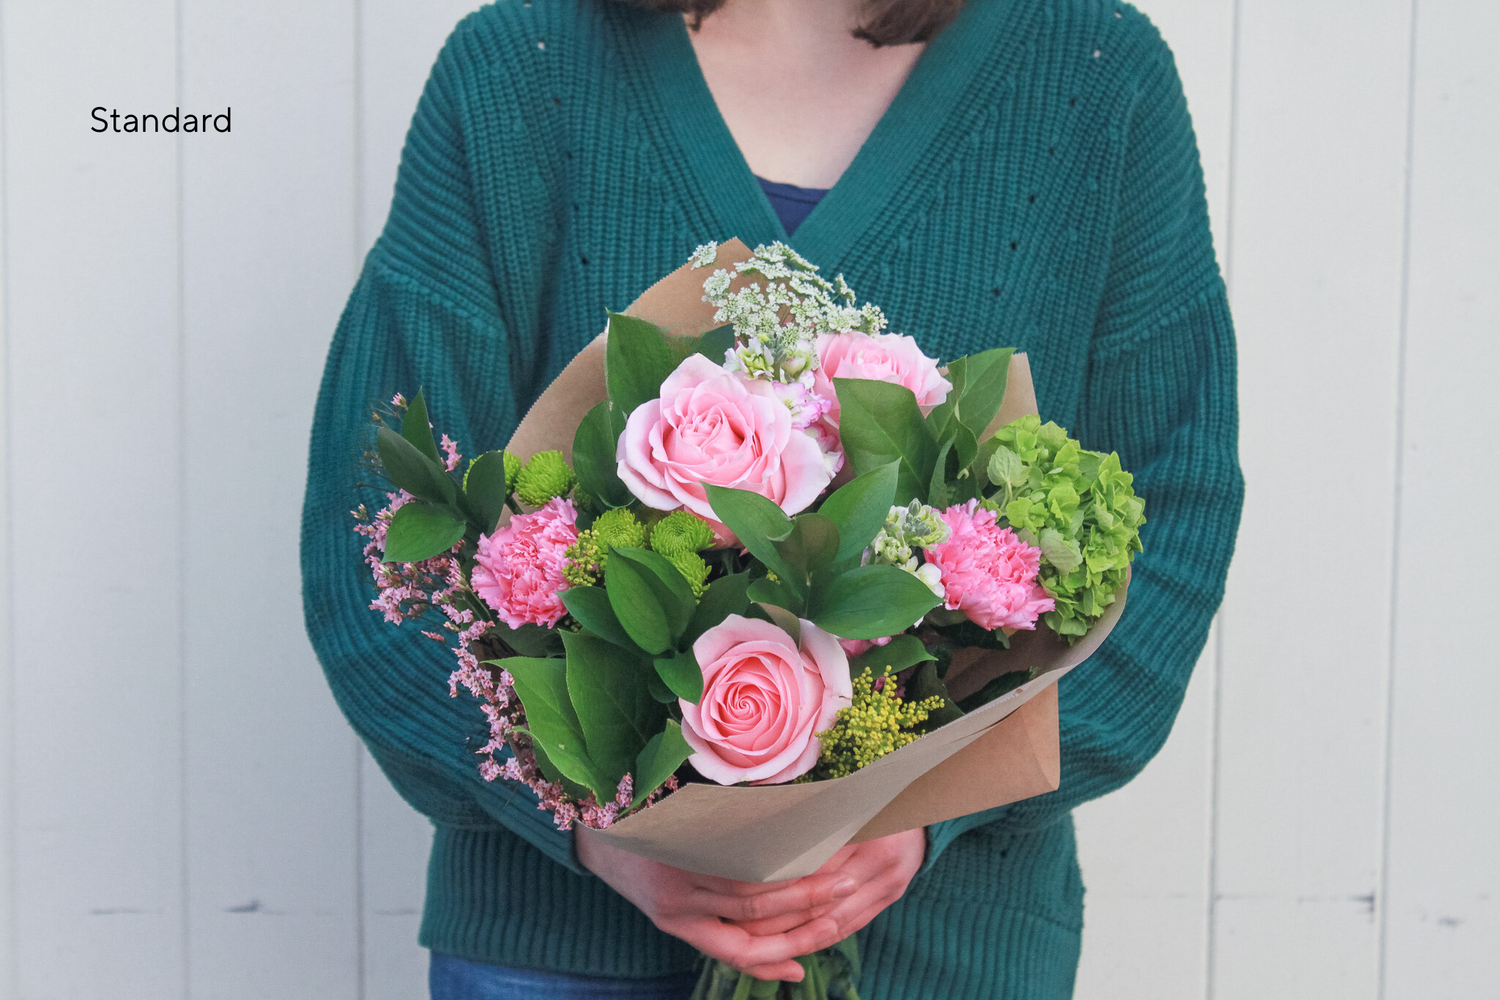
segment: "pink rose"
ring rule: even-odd
[[[832,427],[838,427],[839,405],[833,378],[862,379],[895,383],[911,390],[924,414],[945,401],[952,385],[940,372],[938,361],[925,355],[911,336],[889,333],[871,335],[854,332],[820,335],[817,344],[820,365],[814,374],[814,391],[833,400],[832,409],[826,419]]]
[[[568,585],[561,575],[566,564],[565,550],[577,540],[576,511],[571,500],[554,498],[536,512],[514,516],[508,524],[479,539],[476,561],[471,577],[472,588],[513,629],[529,622],[551,627],[567,612],[559,595]]]
[[[663,382],[660,398],[641,404],[630,415],[617,447],[618,474],[634,495],[647,505],[664,511],[684,507],[711,521],[714,513],[706,498],[705,483],[755,492],[777,503],[788,515],[798,513],[812,503],[832,479],[815,437],[793,428],[791,412],[767,381],[750,379],[728,372],[701,355],[691,355]]]
[[[784,630],[769,622],[732,615],[706,632],[694,643],[693,651],[703,673],[705,693],[697,706],[681,699],[683,736],[696,752],[688,759],[702,776],[724,785],[748,781],[755,784],[784,783],[810,770],[822,750],[815,734],[831,727],[838,709],[852,704],[852,687],[847,658],[834,636],[805,620],[801,621],[801,647]]]
[[[978,507],[975,499],[949,508],[940,515],[952,531],[947,541],[923,552],[928,564],[938,566],[947,610],[963,610],[969,619],[985,629],[1033,629],[1040,614],[1054,610],[1055,600],[1036,582],[1042,552],[1019,539],[1009,527],[998,527],[996,512]]]

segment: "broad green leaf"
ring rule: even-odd
[[[490,451],[481,455],[471,463],[464,477],[463,488],[470,509],[478,522],[477,526],[482,533],[488,534],[494,531],[504,510],[507,493],[503,451]]]
[[[943,705],[935,711],[930,712],[927,720],[923,727],[925,731],[930,731],[955,720],[964,715],[963,710],[950,698],[945,682],[938,676],[935,662],[923,662],[908,682],[906,688],[906,698],[908,702],[921,701],[934,696],[942,697]]]
[[[925,647],[917,637],[909,634],[896,635],[888,645],[873,647],[864,653],[850,659],[851,674],[857,674],[868,666],[877,677],[886,666],[890,667],[893,675],[918,663],[937,659]]]
[[[811,588],[823,582],[832,566],[839,551],[840,541],[838,529],[831,519],[816,513],[804,513],[792,519],[791,528],[784,536],[770,540],[791,574],[782,579],[793,592],[805,599]]]
[[[567,690],[581,726],[587,751],[599,774],[610,782],[608,795],[600,795],[601,802],[611,798],[620,778],[631,769],[638,753],[666,719],[666,708],[649,694],[648,667],[639,658],[603,640],[581,633],[562,633],[567,654],[566,673]]]
[[[654,699],[663,704],[671,705],[678,700],[676,695],[666,685],[659,675],[653,671],[648,677],[648,689]]]
[[[819,513],[834,522],[839,534],[839,548],[835,563],[856,561],[881,529],[894,501],[899,463],[891,462],[863,473],[831,494],[819,509]]]
[[[1019,455],[1012,449],[1002,444],[997,444],[987,461],[986,473],[990,481],[997,486],[1008,487],[1013,490],[1023,485],[1027,478],[1027,469]]]
[[[588,787],[573,781],[561,772],[546,754],[542,745],[533,738],[532,750],[537,762],[538,768],[549,781],[562,784],[568,795],[577,799],[587,798],[591,791]]]
[[[947,508],[951,502],[949,494],[947,475],[948,460],[954,442],[950,438],[942,443],[932,469],[931,479],[927,493],[927,503],[940,510]]]
[[[896,567],[884,565],[869,565],[854,568],[836,577],[820,595],[820,604],[812,618],[814,623],[840,637],[855,639],[874,639],[903,632],[939,603],[939,599],[915,576]]]
[[[419,389],[416,395],[409,403],[402,421],[401,436],[432,461],[441,465],[442,461],[431,427],[423,390]]]
[[[417,562],[435,557],[449,550],[463,538],[467,524],[446,509],[418,501],[410,501],[396,511],[386,535],[383,560],[390,563]]]
[[[566,608],[584,629],[593,634],[625,649],[634,651],[639,649],[622,626],[611,605],[606,589],[598,587],[569,587],[560,594]]]
[[[638,807],[649,795],[663,784],[694,752],[682,734],[680,725],[675,720],[667,720],[663,731],[651,737],[636,759],[633,785],[635,792],[631,807]]]
[[[614,508],[627,506],[635,500],[617,474],[617,442],[625,422],[623,410],[611,408],[609,402],[602,402],[588,412],[575,433],[573,447],[573,464],[580,488],[597,499],[606,506]]]
[[[701,669],[691,650],[655,659],[653,665],[658,676],[677,697],[697,705],[701,699],[703,690],[703,681]]]
[[[976,438],[986,430],[998,411],[1006,391],[1010,361],[1015,348],[997,348],[963,358],[964,384],[962,393],[956,403],[955,413],[958,419]]]
[[[800,647],[802,641],[801,626],[801,620],[797,614],[776,604],[767,603],[760,606],[771,622],[792,638],[793,642]]]
[[[430,459],[403,437],[386,427],[380,427],[377,432],[379,456],[386,476],[394,485],[421,499],[437,505],[452,505],[456,499],[457,491],[453,481],[441,465]]]
[[[606,381],[611,402],[625,417],[642,403],[659,397],[661,384],[676,367],[676,360],[662,330],[643,319],[610,312],[606,348]]]
[[[515,657],[491,662],[509,672],[526,713],[526,728],[534,742],[542,745],[549,759],[564,776],[591,789],[605,802],[614,796],[616,784],[592,760],[587,750],[583,729],[568,692],[566,661],[558,658]]]
[[[750,579],[748,572],[725,576],[711,582],[700,599],[688,626],[679,643],[683,647],[689,646],[707,630],[721,623],[731,614],[743,614],[749,602],[746,592]]]
[[[749,601],[763,606],[770,605],[789,609],[794,605],[802,603],[795,598],[788,589],[765,578],[761,578],[750,583],[747,589],[747,597]]]
[[[705,484],[707,498],[715,514],[739,539],[752,555],[780,577],[792,576],[792,570],[783,561],[771,539],[784,537],[791,529],[791,520],[773,501],[752,492]]]
[[[1084,560],[1077,542],[1064,538],[1062,534],[1053,528],[1046,528],[1040,534],[1039,545],[1043,558],[1063,574],[1074,572]]]
[[[863,473],[894,461],[899,463],[895,504],[904,504],[915,498],[925,501],[937,451],[937,446],[910,390],[902,386],[873,380],[835,378],[834,382],[841,408],[840,433],[846,456],[857,472]]]
[[[695,352],[703,355],[718,365],[722,365],[725,361],[727,353],[735,344],[734,328],[732,324],[727,324],[705,332],[695,343]]]
[[[679,570],[660,554],[644,548],[625,547],[611,550],[610,567],[614,565],[617,558],[634,564],[652,588],[659,604],[664,611],[671,642],[675,642],[685,631],[694,613],[696,603],[690,586]]]
[[[618,621],[633,642],[648,653],[658,655],[666,651],[672,644],[673,634],[668,622],[667,614],[657,595],[659,587],[651,574],[630,560],[611,558],[606,569],[605,588],[610,605]]]

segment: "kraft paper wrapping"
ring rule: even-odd
[[[1008,651],[959,651],[946,678],[955,700],[973,692],[1004,671],[1036,668],[1038,676],[1011,692],[846,777],[813,783],[746,787],[693,783],[603,831],[578,826],[579,836],[603,838],[631,852],[684,869],[743,881],[770,882],[810,875],[847,843],[872,839],[1002,805],[1057,789],[1060,780],[1056,680],[1093,654],[1116,623],[1125,603],[1125,589],[1084,639],[1070,647],[1046,630],[1016,633]],[[524,459],[541,450],[560,449],[570,461],[574,432],[587,411],[606,398],[604,335],[599,336],[578,355],[534,403],[506,448]],[[712,270],[683,266],[654,285],[626,310],[680,336],[694,336],[714,327],[713,308],[702,300],[702,281]],[[989,430],[1038,411],[1027,359],[1020,353],[1012,358],[1004,404]],[[734,239],[720,246],[716,266],[725,267],[752,255],[746,244]]]

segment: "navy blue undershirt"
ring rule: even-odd
[[[757,177],[761,187],[775,212],[789,235],[795,231],[827,193],[827,189],[811,189],[773,182]]]

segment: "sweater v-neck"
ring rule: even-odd
[[[725,230],[718,238],[736,236],[753,245],[780,239],[823,267],[836,268],[926,154],[939,131],[959,110],[963,90],[982,61],[993,55],[997,38],[1007,45],[1016,41],[999,30],[1002,21],[1021,0],[969,0],[955,20],[931,42],[849,166],[792,236],[786,232],[737,145],[709,89],[681,14],[665,13],[641,19],[640,53],[693,180]]]

